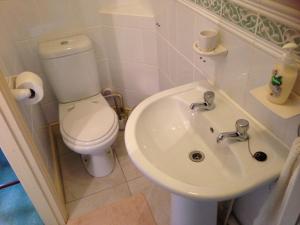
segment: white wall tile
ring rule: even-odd
[[[252,54],[250,59],[251,60],[247,62],[251,65],[249,69],[249,73],[248,90],[250,90],[266,84],[270,81],[272,72],[273,69],[275,64],[279,61],[278,59],[265,52],[260,49],[253,47],[252,50]]]
[[[41,108],[40,104],[36,104],[31,106],[31,119],[33,122],[33,128],[36,130],[47,127],[47,122]]]
[[[141,18],[143,17],[137,16],[131,16],[119,14],[106,13],[104,12],[105,13],[100,13],[100,16],[101,24],[105,26],[116,27],[138,28],[140,28],[141,24]]]
[[[167,19],[168,33],[168,37],[167,35],[168,40],[171,44],[176,45],[177,26],[177,12],[176,8],[177,6],[177,2],[172,0],[167,0],[168,3],[167,8]]]
[[[58,109],[58,102],[52,102],[45,104],[41,104],[41,108],[45,116],[47,122],[50,123],[57,122],[59,120]]]
[[[167,0],[163,0],[158,4],[159,6],[156,11],[156,20],[159,25],[159,27],[157,27],[157,30],[161,36],[162,35],[164,38],[168,39],[169,34],[168,21],[167,16],[168,2]]]
[[[220,67],[218,58],[212,57],[207,57],[198,55],[200,54],[194,53],[194,64],[197,68],[207,80],[214,84],[216,81],[217,72],[217,68]]]
[[[149,30],[150,32],[150,30],[154,32],[156,31],[156,24],[155,17],[153,16],[151,17],[139,17],[139,23],[140,28]]]
[[[143,30],[143,34],[142,32],[143,38],[143,49],[144,63],[147,64],[156,66],[158,65],[157,46],[157,36],[155,32],[146,30]]]
[[[83,17],[82,18],[82,22],[84,27],[89,28],[89,27],[93,27],[101,25],[101,17],[98,11],[100,8],[100,2],[102,1],[96,0],[88,0],[90,1],[82,0],[73,0],[77,5],[78,3],[79,12],[79,16]]]
[[[168,67],[168,44],[163,37],[159,34],[157,36],[157,44],[158,60],[158,64],[159,68],[163,73],[168,74],[169,74]]]
[[[194,42],[194,34],[195,16],[194,12],[182,4],[177,2],[176,7],[176,48],[184,55],[189,59],[192,61],[193,59],[193,51],[192,46]]]
[[[27,105],[23,103],[18,102],[18,105],[20,110],[27,125],[31,132],[32,130],[33,132],[33,123],[31,111],[31,106],[29,105]]]
[[[36,2],[40,14],[43,31],[43,33],[39,38],[43,40],[48,40],[68,36],[70,36],[74,34],[81,33],[83,29],[82,19],[79,6],[76,1],[72,0],[40,0]]]
[[[170,80],[168,76],[161,71],[159,71],[159,87],[160,91],[164,91],[163,90],[169,89],[175,86],[171,80]]]
[[[51,148],[48,131],[48,127],[43,127],[45,128],[34,129],[32,134],[34,139],[37,144],[40,151],[40,153],[44,161],[44,164],[48,170],[51,177],[54,179],[55,173],[54,175],[53,160],[54,160],[52,155]]]
[[[1,68],[6,74],[7,75],[14,75],[19,73],[23,71],[24,68],[22,62],[19,57],[18,52],[12,39],[12,36],[10,35],[8,30],[1,26],[0,29],[1,36],[0,37],[0,46]]]
[[[98,67],[100,79],[101,84],[101,88],[110,88],[114,85],[112,85],[112,81],[110,73],[109,62],[108,60],[100,60],[102,61],[98,61]]]
[[[194,73],[193,71],[194,78],[193,76],[194,81],[196,81],[207,80],[207,79],[204,75],[202,71],[198,70],[197,67],[194,67]]]
[[[168,50],[168,69],[171,80],[175,85],[182,85],[193,81],[193,76],[194,68],[192,64],[182,55],[176,51],[173,47],[169,47]]]
[[[142,33],[140,29],[127,28],[105,27],[103,28],[104,34],[104,39],[106,44],[106,48],[109,59],[118,60],[123,60],[137,62],[143,62]]]
[[[18,54],[23,65],[24,70],[30,71],[35,73],[40,74],[42,73],[42,69],[39,56],[38,55],[38,41],[35,39],[26,39],[28,40],[21,41],[17,41],[16,44],[17,54]]]
[[[86,30],[86,33],[88,37],[92,40],[93,46],[95,50],[97,60],[103,60],[107,59],[107,55],[105,46],[104,33],[102,27],[94,27]]]
[[[224,45],[229,49],[227,56],[221,56],[217,59],[216,57],[215,61],[217,69],[217,83],[221,89],[222,89],[232,98],[236,101],[242,106],[244,106],[245,98],[247,91],[247,84],[249,75],[249,71],[251,66],[250,62],[252,58],[253,54],[253,48],[251,44],[246,41],[227,31],[222,29],[220,31]]]
[[[0,1],[0,13],[1,25],[5,27],[13,40],[22,40],[38,36],[42,33],[41,20],[35,0],[26,0],[22,1],[14,0],[7,1]]]
[[[139,93],[142,95],[150,95],[156,93],[158,90],[158,67],[150,66],[145,64],[120,61],[110,61],[110,69],[113,85],[115,87],[128,90],[134,91]]]
[[[142,93],[134,91],[118,89],[118,90],[124,97],[125,102],[125,106],[128,107],[132,108],[136,106],[141,102],[148,97],[150,96]]]

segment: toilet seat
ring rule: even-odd
[[[107,148],[114,140],[118,131],[118,119],[116,114],[106,101],[103,96],[100,94],[89,98],[71,103],[61,104],[59,105],[60,129],[61,133],[66,144],[73,150],[81,154],[93,154],[95,150],[101,150],[101,148]]]

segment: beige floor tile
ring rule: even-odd
[[[92,211],[98,208],[107,204],[115,202],[125,198],[129,197],[131,194],[128,188],[127,184],[121,184],[123,185],[116,186],[112,188],[102,191],[79,200],[73,201],[67,204],[67,209],[69,213],[70,219],[73,219],[83,215],[84,214]]]
[[[148,201],[152,211],[155,219],[158,225],[169,225],[170,223],[170,203],[171,199],[170,197],[170,193],[154,184],[150,181],[144,177],[141,177],[136,179],[129,182],[128,183],[130,190],[132,194],[143,193],[146,197]]]
[[[100,178],[96,178],[89,175],[84,167],[83,163],[82,163],[80,155],[75,153],[68,153],[70,154],[65,154],[61,156],[61,164],[63,179],[64,186],[66,195],[66,200],[67,202],[84,197],[89,195],[121,184],[126,182],[124,175],[116,159],[116,165],[113,172],[107,176]]]
[[[132,162],[127,153],[127,152],[124,139],[124,132],[119,132],[118,138],[117,139],[113,146],[113,148],[115,151],[121,167],[123,171],[127,181],[128,181],[141,177],[142,175]]]
[[[99,208],[78,218],[74,219],[68,221],[68,225],[125,225],[123,224],[130,225],[156,225],[150,208],[143,194],[139,194]]]

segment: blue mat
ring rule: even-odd
[[[17,185],[0,190],[0,225],[44,225],[44,224],[35,209],[23,188],[21,184],[17,184]],[[10,166],[3,153],[0,148],[0,184],[3,184],[9,181],[13,181],[17,179],[16,175]]]

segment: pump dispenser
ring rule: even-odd
[[[273,103],[278,104],[284,104],[288,99],[292,91],[294,86],[297,79],[298,67],[299,69],[297,62],[295,61],[295,57],[296,57],[293,52],[298,46],[297,44],[293,43],[289,43],[282,46],[285,51],[282,58],[282,63],[275,65],[275,67],[272,74],[271,80],[269,85],[270,91],[268,95],[268,100]]]

